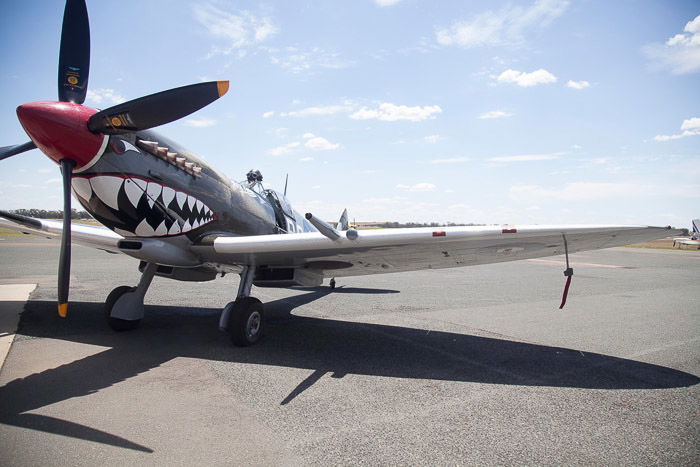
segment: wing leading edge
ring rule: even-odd
[[[273,267],[302,267],[316,270],[335,277],[466,266],[518,260],[564,254],[564,234],[570,253],[620,246],[670,236],[682,231],[664,227],[601,225],[558,225],[542,226],[525,225],[501,227],[459,227],[388,229],[359,231],[356,239],[349,239],[355,235],[345,235],[334,241],[319,233],[309,233],[239,237],[219,237],[214,240],[213,247],[217,260],[230,264],[252,264]]]
[[[4,211],[0,211],[0,226],[6,228],[17,231],[37,234],[42,236],[59,238],[62,234],[63,222],[42,219],[38,219],[10,213]],[[105,227],[83,225],[71,223],[71,242],[112,252],[121,252],[118,248],[118,241],[124,238]]]

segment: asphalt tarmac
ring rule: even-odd
[[[62,321],[55,312],[57,242],[24,236],[0,238],[0,284],[38,284],[25,306],[18,332],[0,375],[0,465],[454,465],[477,464],[601,465],[699,465],[700,459],[700,256],[699,252],[620,248],[572,255],[575,272],[566,308],[557,310],[564,282],[562,257],[456,269],[338,279],[338,289],[253,289],[253,295],[265,302],[269,321],[264,341],[251,348],[235,348],[217,328],[219,311],[236,294],[237,276],[204,283],[185,283],[156,278],[146,297],[146,316],[138,331],[114,334],[106,325],[101,304],[113,287],[137,283],[137,260],[82,247],[74,247],[69,318]]]

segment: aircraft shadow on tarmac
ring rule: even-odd
[[[295,308],[319,299],[331,293],[396,293],[389,290],[339,288],[332,292],[327,288],[317,288],[303,294],[266,303],[268,322],[266,339],[247,349],[232,347],[227,335],[216,331],[220,309],[146,305],[146,317],[137,331],[116,334],[107,328],[101,303],[72,302],[70,319],[62,320],[55,316],[55,301],[29,301],[22,316],[18,336],[45,337],[110,347],[106,350],[61,366],[11,381],[0,389],[0,423],[53,433],[146,452],[153,452],[150,448],[120,437],[72,422],[27,412],[74,397],[84,396],[150,370],[176,357],[185,357],[308,369],[313,371],[280,404],[287,404],[329,372],[332,378],[352,374],[498,384],[599,389],[660,389],[692,386],[700,382],[697,376],[665,367],[606,355],[485,337],[402,327],[296,316],[291,313]]]

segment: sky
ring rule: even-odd
[[[444,222],[498,224],[601,223],[689,226],[692,218],[700,217],[700,1],[644,0],[429,1],[425,0],[211,1],[150,0],[109,2],[88,1],[92,51],[87,106],[103,109],[120,102],[175,87],[210,80],[230,80],[229,94],[193,115],[156,129],[200,156],[233,180],[243,180],[248,169],[260,169],[267,187],[282,189],[289,173],[288,197],[296,209],[332,221],[346,208],[356,221]],[[59,0],[5,0],[0,23],[1,58],[0,89],[0,146],[29,141],[16,118],[15,107],[27,102],[57,99],[57,61],[64,3]],[[60,174],[57,166],[36,149],[3,161],[0,173],[0,209],[61,208]]]

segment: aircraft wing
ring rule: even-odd
[[[698,246],[700,247],[700,240],[696,240],[689,238],[674,238],[674,244],[681,244],[685,245]]]
[[[620,246],[685,233],[666,227],[600,225],[561,225],[541,226],[510,226],[380,229],[374,230],[346,231],[335,241],[318,232],[251,236],[217,236],[192,247],[192,252],[200,258],[202,263],[217,264],[304,268],[331,277],[336,277],[468,266],[564,254],[564,236],[566,237],[569,253]],[[121,252],[117,243],[124,238],[104,227],[82,225],[72,223],[72,242],[116,253]],[[27,217],[0,211],[0,227],[51,237],[61,237],[62,222]],[[351,240],[352,232],[357,232],[357,237]]]
[[[9,229],[26,233],[31,233],[50,238],[60,238],[62,234],[63,223],[59,221],[40,219],[9,213],[4,211],[0,211],[0,226]],[[105,227],[84,225],[71,223],[72,242],[79,244],[104,250],[116,253],[120,252],[117,246],[118,242],[124,238]]]
[[[567,241],[569,253],[619,246],[666,237],[683,231],[664,227],[601,225],[521,225],[523,226],[486,227],[404,228],[401,229],[358,230],[356,239],[344,232],[338,239],[332,240],[318,232],[280,235],[270,235],[243,237],[217,237],[211,242],[214,252],[211,260],[231,264],[251,264],[274,267],[301,267],[335,277],[467,266],[564,254],[564,235]]]

